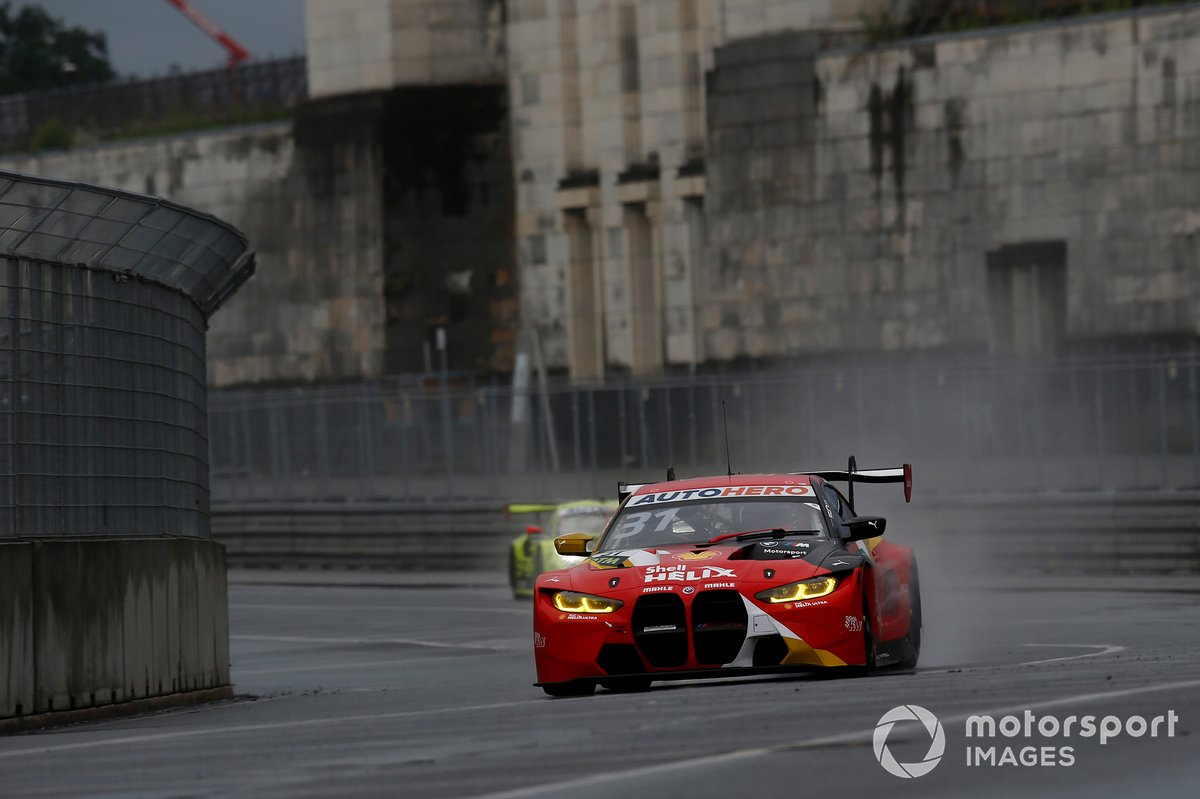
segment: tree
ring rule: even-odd
[[[110,80],[115,74],[108,60],[106,36],[101,32],[90,32],[78,27],[67,27],[63,20],[52,17],[39,5],[24,6],[15,11],[8,0],[0,3],[0,94],[45,90]]]

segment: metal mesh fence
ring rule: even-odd
[[[62,535],[207,534],[208,489],[203,314],[186,296],[155,284],[102,271],[7,257],[0,261],[0,439],[0,537],[40,537]]]
[[[863,467],[915,462],[924,490],[1104,489],[1182,487],[1200,485],[1199,358],[1185,355],[1034,363],[996,360],[914,363],[895,366],[809,367],[588,387],[553,385],[522,392],[511,387],[451,380],[445,385],[396,380],[341,387],[222,391],[210,398],[215,503],[375,500],[418,502],[464,499],[612,495],[614,479],[660,479],[671,464],[680,475],[724,473],[726,418],[731,466],[739,472],[838,468],[852,452]]]
[[[0,537],[175,535],[207,536],[209,511],[205,355],[206,318],[253,270],[253,257],[240,233],[216,220],[148,197],[0,172]]]

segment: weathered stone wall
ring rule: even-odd
[[[1200,41],[1200,9],[1192,8],[1116,15],[934,39],[875,51],[824,54],[817,63],[820,92],[812,201],[797,214],[802,221],[792,242],[811,248],[811,289],[793,295],[806,303],[830,294],[835,300],[801,326],[816,338],[831,326],[840,330],[842,347],[1004,349],[994,281],[1006,251],[1055,242],[1065,249],[1065,292],[1048,304],[1044,285],[1029,298],[1065,315],[1061,346],[1087,347],[1119,339],[1127,346],[1185,339],[1200,333]],[[722,243],[727,256],[746,251],[734,238]]]
[[[310,96],[314,98],[384,89],[402,85],[432,85],[502,81],[504,0],[306,0],[305,7]]]
[[[568,368],[575,379],[598,379],[606,372],[649,373],[721,357],[704,349],[709,330],[697,321],[705,250],[728,222],[707,211],[704,163],[712,131],[706,131],[705,75],[713,69],[714,50],[729,41],[779,30],[843,30],[860,26],[863,16],[881,12],[888,4],[875,0],[846,2],[765,0],[513,0],[508,7],[507,41],[509,93],[512,103],[522,318],[537,329],[550,365]]]
[[[1200,9],[1189,7],[1143,10],[909,41],[879,48],[821,51],[829,32],[880,10],[879,4],[776,3],[765,0],[710,2],[579,0],[556,3],[520,0],[511,4],[508,31],[523,317],[538,327],[549,363],[581,379],[753,357],[938,350],[1041,353],[1102,348],[1154,349],[1190,343],[1200,332],[1200,180]]]
[[[389,372],[422,372],[438,326],[447,328],[450,369],[508,369],[517,322],[512,239],[512,177],[504,87],[484,84],[404,88],[329,98],[302,106],[294,124],[277,124],[111,144],[0,161],[0,167],[42,176],[77,180],[163,196],[228,220],[243,230],[257,252],[257,273],[212,320],[208,336],[209,384],[214,387],[251,383],[335,381],[376,377]]]
[[[41,176],[77,180],[165,197],[228,220],[243,230],[258,252],[258,272],[212,320],[208,338],[210,386],[245,382],[337,379],[380,374],[383,352],[382,245],[382,169],[375,132],[344,126],[328,136],[317,129],[294,138],[290,124],[275,124],[80,148],[70,151],[4,159],[0,167]]]

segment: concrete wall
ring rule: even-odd
[[[503,70],[503,0],[306,0],[305,7],[310,96],[315,98],[391,88],[404,85],[437,85],[499,81]]]
[[[47,177],[70,179],[162,196],[230,221],[243,231],[257,251],[257,274],[212,318],[208,338],[208,376],[212,388],[234,384],[337,381],[376,377],[386,372],[421,372],[425,366],[425,347],[437,326],[449,329],[451,369],[508,369],[517,321],[512,239],[512,174],[504,87],[485,83],[406,88],[330,98],[302,106],[293,122],[117,143],[0,160],[0,168]]]
[[[0,542],[0,662],[6,669],[0,685],[0,718],[96,707],[229,685],[228,621],[224,547],[216,542],[191,539],[76,540]]]
[[[76,180],[162,196],[231,221],[243,230],[258,252],[258,272],[212,320],[208,338],[210,386],[244,382],[332,380],[379,374],[383,362],[382,231],[382,173],[376,131],[315,125],[296,136],[288,123],[110,144],[1,160],[0,167],[35,175]]]
[[[1200,12],[1195,6],[1082,17],[1062,22],[994,29],[867,49],[821,51],[856,19],[883,11],[881,4],[577,0],[554,4],[531,1],[511,4],[508,31],[523,316],[538,326],[549,363],[581,379],[746,358],[933,350],[1024,352],[1181,346],[1200,336],[1199,206]]]
[[[841,325],[846,346],[883,349],[956,347],[1003,349],[1006,345],[996,323],[995,257],[1008,248],[1055,241],[1065,247],[1065,290],[1051,311],[1065,316],[1064,345],[1084,348],[1111,341],[1189,341],[1200,329],[1200,7],[1183,9],[1108,16],[932,40],[875,51],[826,54],[816,64],[822,95],[816,118],[817,142],[811,201],[800,209],[801,227],[795,240],[812,242],[813,284],[842,298],[808,324],[810,332],[832,322],[838,310],[856,308],[868,313]],[[1034,291],[1029,301],[1049,305],[1045,291]]]
[[[0,707],[0,718],[32,712],[35,686],[33,631],[33,590],[32,543],[8,542],[0,545],[0,592]]]

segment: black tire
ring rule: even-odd
[[[640,692],[650,690],[652,679],[636,677],[634,678],[624,678],[619,680],[601,681],[600,685],[611,692],[624,693]]]
[[[596,686],[595,683],[587,681],[574,681],[570,682],[550,684],[541,686],[544,692],[551,697],[564,697],[587,696],[591,695],[594,691]]]
[[[915,557],[910,564],[910,618],[909,631],[905,639],[906,647],[906,654],[899,664],[901,668],[911,669],[916,667],[919,659],[921,644],[921,632],[923,623],[918,569]]]
[[[864,665],[851,667],[851,675],[860,677],[866,676],[876,669],[876,646],[871,625],[871,618],[865,585],[864,584],[862,602],[863,633],[866,661]]]

